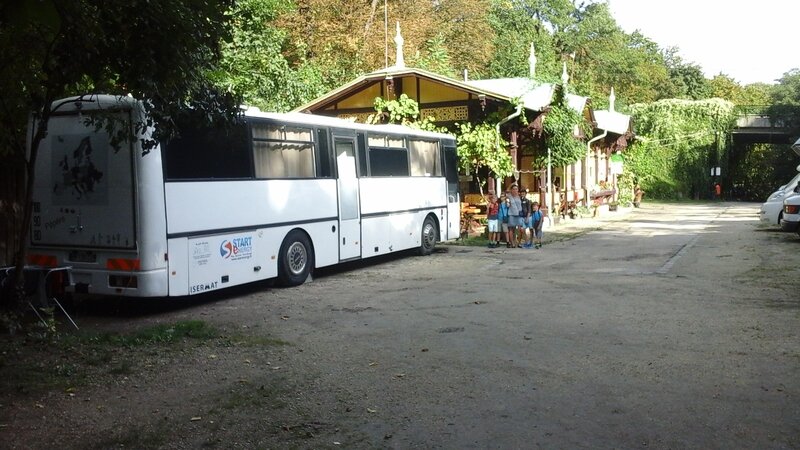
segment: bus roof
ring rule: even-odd
[[[375,125],[359,123],[354,121],[327,116],[293,112],[287,113],[262,112],[256,108],[248,108],[245,113],[245,117],[264,118],[284,121],[307,125],[318,125],[361,130],[366,131],[396,134],[409,134],[438,139],[454,139],[453,135],[428,131],[405,126],[392,124],[385,124]]]
[[[263,118],[289,122],[306,125],[326,126],[392,134],[408,134],[436,139],[455,139],[449,134],[427,131],[405,126],[392,124],[383,124],[377,125],[365,124],[329,116],[292,112],[288,113],[264,112],[252,107],[243,107],[245,117]],[[129,96],[102,94],[87,94],[60,99],[52,103],[52,108],[61,112],[66,112],[78,110],[91,110],[103,108],[119,108],[124,109],[133,108],[141,102]]]

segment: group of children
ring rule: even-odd
[[[532,202],[526,198],[527,190],[520,191],[519,186],[513,183],[507,193],[502,193],[499,202],[494,193],[490,192],[487,197],[487,214],[489,238],[489,248],[495,248],[499,246],[502,237],[505,237],[507,248],[541,248],[543,235],[542,228],[545,215],[544,210],[540,210],[538,202]]]

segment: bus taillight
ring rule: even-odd
[[[56,256],[52,255],[30,254],[26,256],[29,264],[42,267],[57,267],[57,260]]]
[[[140,259],[111,258],[106,261],[106,267],[108,270],[129,271],[136,271],[140,270]]]

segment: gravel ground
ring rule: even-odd
[[[142,303],[94,302],[76,306],[76,316],[84,331],[129,331],[160,323],[202,319],[220,333],[213,339],[114,350],[109,359],[54,387],[5,389],[0,412],[0,447],[11,448],[704,448],[800,448],[800,338],[797,333],[800,316],[800,237],[757,225],[757,204],[646,204],[642,209],[559,225],[547,233],[541,250],[444,246],[431,257],[393,256],[321,271],[313,282],[287,290],[255,285],[216,296]],[[63,346],[46,350],[34,343],[4,347],[4,373],[40,357],[41,369],[82,359]],[[110,370],[123,361],[125,370]]]

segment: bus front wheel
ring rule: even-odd
[[[282,244],[279,256],[278,278],[282,286],[296,286],[304,283],[313,270],[314,258],[313,249],[309,240],[306,234],[298,230],[294,230],[287,235]]]
[[[438,236],[438,232],[436,224],[434,220],[431,216],[428,216],[423,223],[421,233],[421,243],[419,249],[419,254],[424,256],[429,255],[433,252]]]

